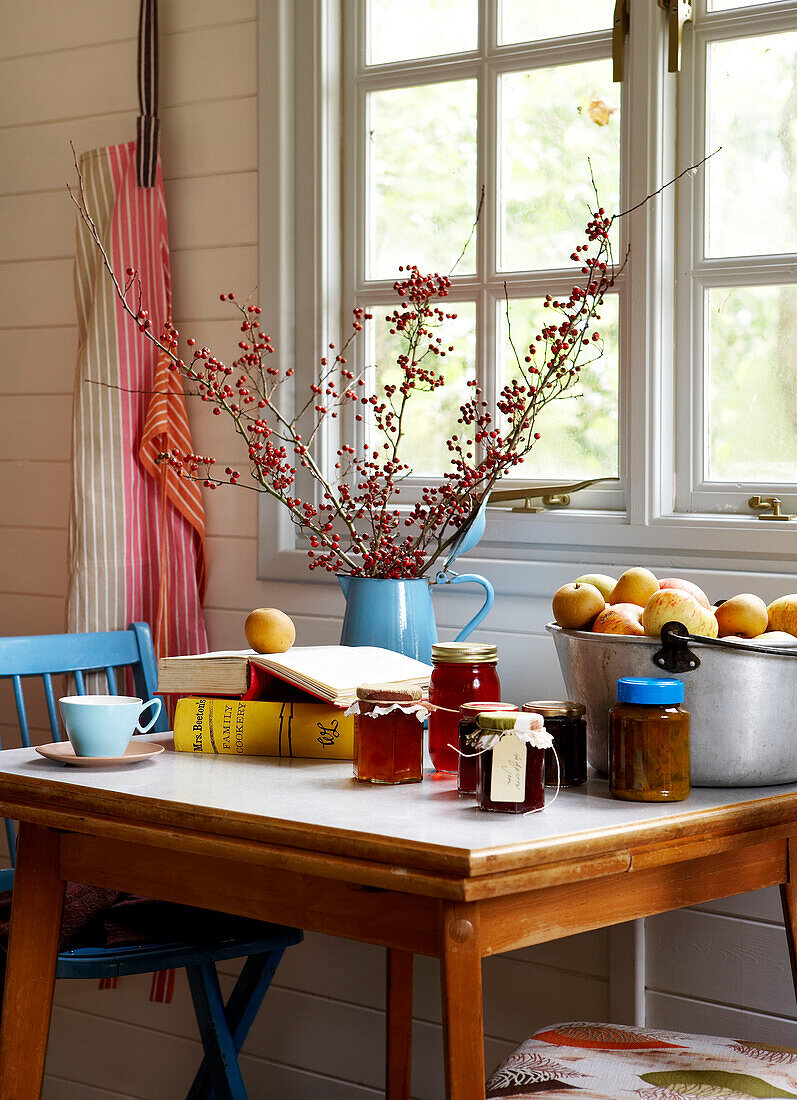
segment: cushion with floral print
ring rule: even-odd
[[[487,1100],[619,1100],[677,1100],[681,1098],[721,1098],[729,1100],[787,1097],[797,1098],[797,1050],[746,1041],[615,1025],[574,1022],[551,1026],[535,1033],[497,1067],[487,1083]]]

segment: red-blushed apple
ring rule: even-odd
[[[704,608],[697,600],[688,593],[679,589],[667,589],[658,591],[651,596],[644,608],[642,622],[646,635],[659,637],[662,627],[668,622],[673,621],[683,624],[691,634],[714,638],[718,636],[717,620],[709,609]]]
[[[606,634],[643,636],[645,632],[642,626],[641,620],[644,609],[640,606],[632,604],[617,604],[607,606],[597,617],[592,628],[593,632]]]
[[[752,638],[765,631],[768,623],[766,605],[759,596],[749,593],[742,593],[720,604],[714,612],[717,622],[720,636],[727,635],[738,635],[745,638]]]
[[[635,567],[625,571],[618,580],[609,599],[609,604],[630,603],[644,607],[652,595],[659,590],[659,583],[653,573],[642,567]]]
[[[552,607],[555,620],[559,626],[568,629],[588,629],[605,606],[604,598],[594,585],[573,582],[560,587],[553,596]]]
[[[797,594],[789,594],[781,597],[769,604],[768,609],[768,620],[767,631],[782,631],[797,637]]]
[[[689,593],[705,608],[710,609],[711,605],[709,599],[700,587],[693,583],[687,580],[679,578],[666,578],[659,581],[659,587],[662,589],[679,589]]]
[[[615,578],[602,574],[586,574],[576,578],[575,583],[584,583],[591,584],[599,590],[605,601],[609,601],[610,596],[617,582]]]

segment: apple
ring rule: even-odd
[[[768,631],[756,636],[752,640],[757,644],[781,646],[782,645],[797,645],[797,637],[789,633],[782,631]]]
[[[646,634],[654,637],[659,636],[662,628],[667,622],[673,621],[683,624],[691,634],[714,638],[718,637],[718,628],[717,621],[710,609],[705,608],[692,596],[683,590],[671,588],[658,591],[651,596],[644,608],[642,623]]]
[[[720,604],[714,612],[717,622],[720,635],[739,635],[745,638],[752,638],[765,631],[768,623],[766,605],[760,597],[750,593],[742,593]]]
[[[693,596],[705,608],[710,609],[711,605],[706,595],[701,588],[695,584],[687,580],[679,578],[666,578],[659,581],[659,587],[662,589],[679,589],[687,592]]]
[[[608,602],[611,594],[617,582],[614,578],[603,574],[586,574],[577,578],[575,583],[585,583],[593,585],[601,594],[604,598],[604,600]]]
[[[244,632],[251,649],[259,653],[282,653],[290,649],[295,640],[295,627],[293,622],[285,613],[275,608],[258,608],[249,613],[244,624]]]
[[[552,603],[554,617],[558,625],[567,629],[587,629],[605,606],[605,601],[599,590],[593,585],[573,582],[560,587],[554,595]]]
[[[768,620],[767,631],[781,631],[797,637],[797,594],[789,594],[781,597],[769,604],[768,609]]]
[[[593,632],[607,634],[640,636],[645,634],[641,621],[644,608],[633,604],[616,604],[607,606],[597,617],[592,628]]]
[[[644,607],[652,595],[659,590],[659,583],[653,573],[642,567],[635,567],[625,571],[620,577],[612,592],[608,602],[612,604],[629,603]]]

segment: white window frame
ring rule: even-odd
[[[760,571],[777,572],[797,554],[797,523],[764,524],[751,515],[680,513],[676,507],[676,472],[673,333],[675,270],[673,254],[676,190],[657,191],[675,176],[676,77],[666,73],[666,15],[653,0],[631,0],[631,26],[626,68],[627,91],[622,110],[634,155],[623,162],[623,189],[630,206],[646,195],[655,196],[628,218],[631,250],[627,272],[629,287],[622,321],[621,402],[627,428],[620,466],[630,474],[625,511],[589,511],[575,507],[528,516],[490,507],[486,534],[472,557],[514,578],[514,562],[584,560],[644,561],[663,554],[674,562],[714,565],[743,558]],[[347,326],[350,304],[340,292],[343,264],[340,239],[342,174],[340,160],[341,8],[362,0],[259,0],[261,116],[273,129],[261,128],[260,297],[271,315],[275,308],[280,322],[272,325],[282,348],[293,349],[299,386],[307,382],[325,347]],[[283,510],[261,498],[257,575],[274,579],[309,580],[306,555]],[[698,201],[694,179],[678,183],[677,201]]]

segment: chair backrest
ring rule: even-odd
[[[39,677],[43,683],[48,718],[53,740],[61,740],[52,676],[70,673],[73,677],[77,694],[86,694],[84,673],[104,673],[108,693],[117,694],[116,670],[127,668],[132,670],[136,692],[144,700],[151,698],[157,691],[157,665],[149,626],[145,623],[133,623],[125,630],[95,633],[0,637],[0,678],[12,681],[21,738],[24,746],[30,747],[29,725],[23,690],[23,678]],[[12,866],[14,861],[14,833],[12,823],[6,819],[6,832]],[[156,731],[168,730],[168,719],[163,711],[154,727]],[[7,876],[0,871],[0,890],[11,884],[2,880]]]

